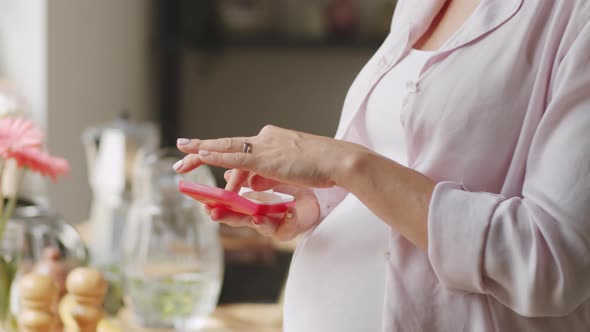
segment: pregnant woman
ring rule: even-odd
[[[398,0],[390,34],[353,84],[345,101],[336,139],[267,126],[256,137],[203,140],[178,139],[178,148],[188,155],[174,166],[178,172],[188,172],[203,164],[227,167],[228,190],[248,186],[256,190],[273,189],[295,195],[298,204],[282,217],[249,217],[214,208],[210,212],[212,219],[235,226],[251,226],[266,235],[288,240],[303,233],[292,263],[286,290],[284,327],[286,332],[399,331],[590,331],[590,2],[586,0]]]

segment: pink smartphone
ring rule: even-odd
[[[188,196],[207,205],[218,208],[222,208],[243,214],[254,216],[255,215],[264,215],[285,213],[289,207],[295,204],[292,196],[263,192],[246,192],[241,195],[237,193],[219,188],[193,183],[186,181],[179,182],[179,191]]]

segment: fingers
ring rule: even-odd
[[[189,139],[181,138],[177,140],[177,146],[179,150],[188,154],[198,154],[202,150],[208,151],[223,152],[243,152],[244,141],[249,139],[244,137],[237,137],[233,138],[225,138],[205,140],[193,139]]]
[[[258,216],[253,216],[252,219],[253,228],[260,234],[264,236],[270,237],[274,237],[281,218],[280,217]]]
[[[182,159],[175,163],[173,167],[176,172],[181,173],[187,173],[204,164],[226,168],[248,170],[255,162],[253,155],[251,154],[239,152],[240,153],[227,153],[213,152],[202,150],[197,154],[189,154]]]
[[[250,173],[248,171],[238,170],[237,169],[230,172],[225,172],[230,174],[229,175],[229,179],[227,179],[227,183],[225,189],[231,191],[235,192],[239,192],[239,191],[248,178]]]
[[[177,162],[173,165],[174,170],[179,173],[186,173],[191,171],[204,164],[204,163],[201,159],[198,154],[189,154],[182,159]]]
[[[290,240],[297,236],[300,232],[301,228],[297,220],[297,209],[290,210],[287,215],[281,214],[266,216],[250,216],[238,213],[228,210],[220,208],[209,208],[209,214],[212,220],[218,222],[234,227],[249,227],[254,229],[261,235],[275,238],[282,241]]]
[[[264,191],[271,190],[282,184],[277,181],[261,176],[255,173],[238,170],[233,170],[229,170],[224,173],[224,178],[228,183],[225,188],[226,190],[237,191],[241,187],[247,186],[255,191]]]
[[[233,227],[251,226],[251,217],[246,215],[241,214],[228,210],[220,208],[212,208],[211,211],[210,216],[212,220],[226,224]]]
[[[291,185],[281,184],[279,183],[278,185],[273,188],[275,192],[281,193],[289,195],[294,196],[301,192],[301,188],[296,186]]]
[[[233,170],[229,170],[225,171],[223,176],[224,176],[225,181],[227,182],[229,181]]]
[[[282,221],[278,224],[274,234],[275,238],[281,241],[287,241],[292,239],[296,237],[300,232],[301,228],[299,224],[296,220],[297,216],[295,215],[296,211],[294,210],[288,212],[288,219],[285,215]]]
[[[219,208],[212,208],[210,215],[211,219],[218,222],[234,227],[250,227],[256,230],[260,234],[264,236],[273,237],[280,222],[283,217],[277,216],[278,217],[270,216],[250,216]]]
[[[210,165],[215,166],[233,169],[250,170],[253,165],[255,165],[255,158],[253,154],[240,152],[234,153],[226,153],[201,150],[198,155],[198,158],[202,165],[202,163]]]
[[[255,173],[250,173],[250,175],[248,178],[248,185],[252,190],[259,191],[264,191],[268,190],[273,189],[280,184],[280,182],[261,176]]]

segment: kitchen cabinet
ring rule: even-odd
[[[156,62],[156,84],[158,121],[161,126],[163,146],[174,146],[179,132],[181,132],[181,112],[183,95],[182,76],[184,72],[182,62],[183,55],[187,52],[202,52],[214,58],[225,51],[246,50],[256,50],[263,53],[282,51],[308,52],[332,50],[338,53],[365,50],[370,53],[377,49],[387,33],[388,23],[394,8],[395,0],[373,0],[373,2],[381,4],[382,7],[371,7],[373,12],[379,11],[382,24],[378,24],[365,17],[366,21],[371,23],[371,27],[366,28],[366,33],[361,32],[357,35],[348,37],[332,36],[328,33],[311,33],[306,34],[285,32],[279,29],[264,29],[260,24],[249,30],[259,33],[228,34],[223,27],[223,19],[219,12],[219,3],[244,2],[242,3],[269,2],[250,0],[206,0],[202,1],[180,0],[153,0],[154,26],[154,54]],[[262,13],[253,12],[250,21],[255,22],[255,16],[268,17]],[[269,3],[291,3],[286,0],[280,1],[273,1]],[[367,16],[361,13],[360,17]],[[319,0],[306,0],[314,2]]]

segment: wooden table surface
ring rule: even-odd
[[[200,332],[278,332],[282,331],[282,310],[280,305],[276,304],[236,304],[234,305],[226,305],[218,307]],[[173,330],[151,329],[146,329],[138,327],[133,321],[133,319],[128,311],[123,310],[119,316],[117,322],[123,332],[173,332]]]

